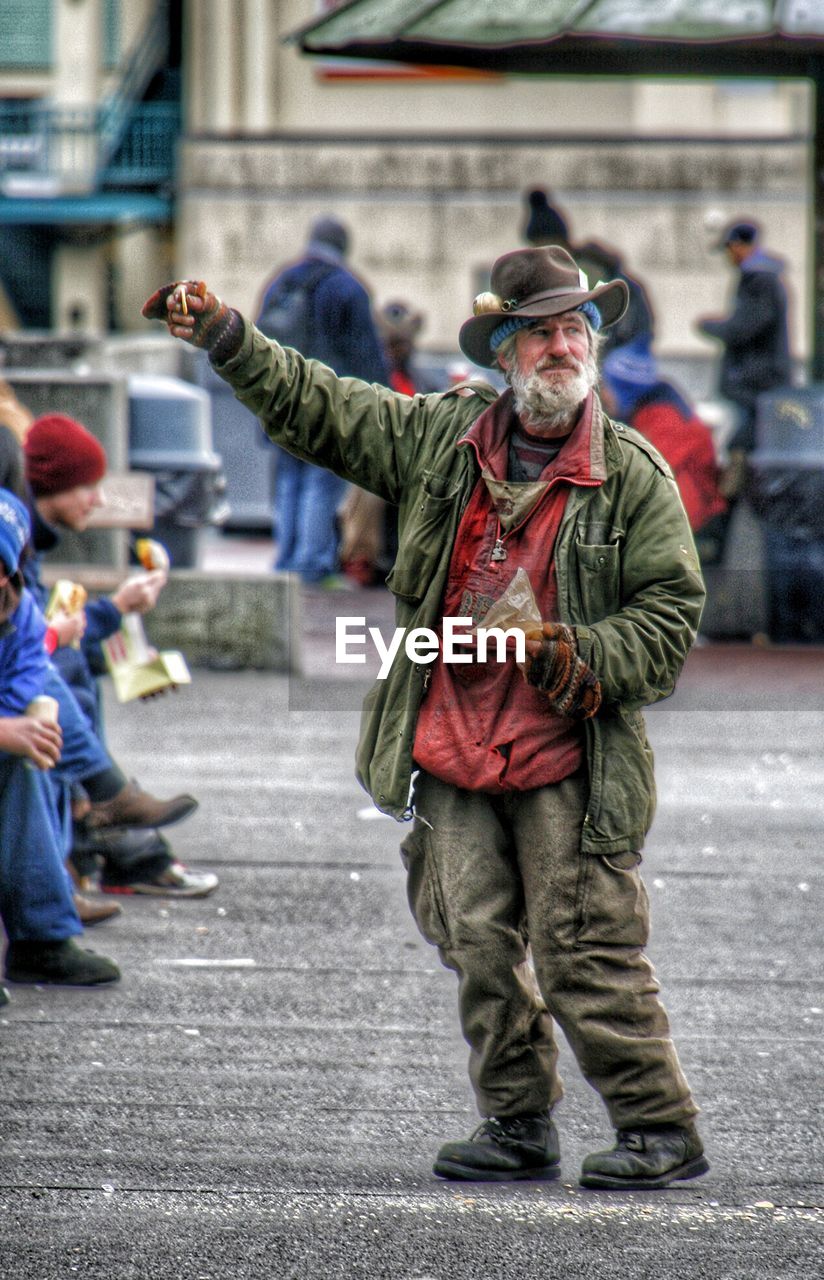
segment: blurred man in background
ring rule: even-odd
[[[365,381],[387,383],[388,376],[381,343],[373,319],[369,295],[365,287],[345,263],[351,246],[347,227],[334,217],[320,217],[312,224],[306,249],[298,260],[282,269],[265,288],[257,322],[260,331],[306,356],[320,360],[341,376],[359,377]],[[279,448],[277,455],[273,524],[277,550],[274,568],[297,573],[307,585],[335,586],[340,565],[338,511],[346,492],[346,481]]]

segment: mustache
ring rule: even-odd
[[[535,365],[535,372],[562,370],[569,370],[578,374],[584,372],[585,365],[573,356],[561,357],[548,356]]]

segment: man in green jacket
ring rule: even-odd
[[[267,339],[198,281],[163,287],[145,304],[144,316],[166,320],[172,333],[206,349],[215,368],[277,443],[398,505],[399,548],[390,579],[399,627],[446,633],[446,619],[482,620],[522,569],[532,586],[538,615],[522,650],[485,662],[471,643],[458,657],[443,645],[433,662],[402,647],[365,701],[357,757],[358,777],[381,811],[415,821],[402,846],[410,904],[420,930],[458,977],[461,1025],[470,1049],[470,1076],[483,1122],[468,1140],[444,1143],[433,1170],[443,1178],[488,1181],[557,1178],[561,1153],[551,1111],[562,1095],[552,1020],[560,1025],[588,1082],[600,1093],[618,1135],[614,1146],[585,1159],[581,1185],[597,1188],[658,1188],[708,1169],[694,1121],[697,1110],[674,1050],[655,975],[643,951],[649,930],[648,898],[638,869],[655,802],[652,760],[640,708],[671,693],[697,630],[705,593],[688,522],[669,468],[645,438],[604,416],[595,392],[599,329],[621,318],[627,290],[621,279],[591,289],[570,256],[558,246],[515,251],[500,258],[460,335],[461,350],[476,364],[501,367],[510,386],[501,396],[481,382],[413,398],[347,378]]]

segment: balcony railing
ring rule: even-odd
[[[176,103],[160,102],[136,105],[122,125],[116,149],[112,152],[109,110],[106,105],[87,107],[57,107],[36,103],[0,104],[0,192],[5,195],[40,193],[44,195],[92,191],[108,187],[155,187],[169,181],[174,174],[176,140],[179,132],[179,109]]]

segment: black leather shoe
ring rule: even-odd
[[[439,1151],[433,1170],[437,1176],[447,1179],[475,1181],[554,1180],[560,1176],[560,1151],[557,1129],[547,1113],[528,1113],[510,1117],[491,1117],[484,1121],[468,1140],[446,1143]]]
[[[112,960],[77,946],[72,938],[57,941],[47,940],[30,940],[9,942],[5,958],[5,976],[8,981],[24,984],[57,984],[73,986],[88,986],[117,981],[121,976],[119,968]]]
[[[583,1163],[580,1185],[594,1189],[661,1189],[674,1181],[694,1178],[708,1171],[710,1165],[703,1154],[703,1146],[693,1127],[667,1126],[635,1131],[618,1131],[614,1148],[594,1153],[586,1157]]]

